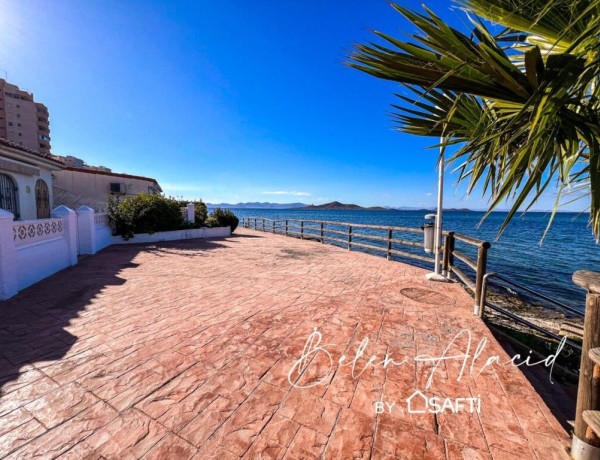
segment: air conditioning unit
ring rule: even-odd
[[[126,193],[126,184],[122,183],[110,183],[110,192],[113,193]]]

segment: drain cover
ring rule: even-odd
[[[436,291],[431,290],[422,288],[405,288],[400,291],[402,295],[412,300],[422,303],[434,305],[454,305],[456,301],[447,296]]]

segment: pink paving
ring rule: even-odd
[[[0,304],[0,457],[15,458],[231,458],[292,459],[321,458],[482,459],[542,459],[567,458],[564,449],[569,437],[519,370],[511,366],[490,367],[475,379],[467,373],[460,382],[456,381],[461,363],[448,360],[440,366],[426,395],[461,397],[481,396],[481,413],[408,414],[405,399],[418,388],[423,390],[432,365],[424,363],[371,368],[353,379],[350,367],[336,367],[340,354],[347,354],[350,362],[365,336],[371,340],[357,367],[357,374],[372,354],[389,354],[396,362],[424,354],[438,356],[459,330],[470,329],[474,335],[473,349],[483,335],[490,340],[475,370],[492,354],[509,359],[482,322],[472,315],[472,300],[458,284],[433,284],[425,280],[423,270],[376,256],[239,228],[233,237],[219,240],[111,247]],[[315,326],[321,332],[335,363],[328,375],[326,354],[315,355],[303,375],[293,374],[297,385],[306,385],[326,376],[321,384],[307,389],[295,388],[287,381],[289,372]],[[417,301],[400,293],[405,287],[439,291]],[[398,402],[392,414],[375,414],[374,401]],[[465,339],[453,351],[464,350]]]

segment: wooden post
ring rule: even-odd
[[[275,233],[276,231],[276,222],[278,221],[273,221],[273,220],[271,221],[272,233]]]
[[[351,250],[352,246],[352,226],[348,226],[348,250]]]
[[[452,271],[454,264],[454,258],[455,242],[456,240],[454,234],[453,234],[449,244],[449,254],[448,275],[448,279],[452,279]]]
[[[448,277],[449,263],[451,248],[452,242],[454,238],[454,232],[449,232],[445,237],[444,241],[443,254],[442,271],[442,275]]]
[[[587,290],[583,340],[582,347],[576,410],[574,434],[579,440],[593,447],[600,447],[600,437],[591,430],[583,419],[583,411],[600,409],[600,395],[598,391],[598,377],[594,370],[594,364],[588,355],[590,350],[600,347],[600,273],[581,270],[574,273],[573,278],[574,283]],[[577,443],[574,437],[573,443],[574,451]],[[581,448],[581,444],[576,447]]]
[[[324,241],[324,225],[322,221],[320,224],[320,232],[321,242],[323,245]]]
[[[254,222],[254,228],[256,231],[257,227],[257,220],[255,217]]]
[[[387,260],[391,260],[392,258],[392,252],[391,254],[392,248],[392,229],[388,229],[388,233],[387,252]]]
[[[266,219],[262,218],[262,230],[264,233],[265,229],[265,220]]]
[[[304,223],[305,222],[301,221],[301,239],[304,239]]]
[[[285,223],[285,236],[288,236],[288,221],[286,218]]]
[[[477,268],[476,278],[475,297],[475,306],[478,312],[482,312],[484,308],[481,308],[482,289],[483,283],[483,277],[485,276],[487,267],[487,252],[490,246],[491,246],[489,242],[485,242],[480,245],[478,249]]]

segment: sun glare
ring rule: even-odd
[[[0,0],[0,56],[4,59],[9,56],[11,52],[13,52],[15,46],[18,46],[24,39],[23,33],[22,20],[21,16],[18,11],[18,3],[13,0]],[[2,62],[0,62],[0,71],[3,66]]]

